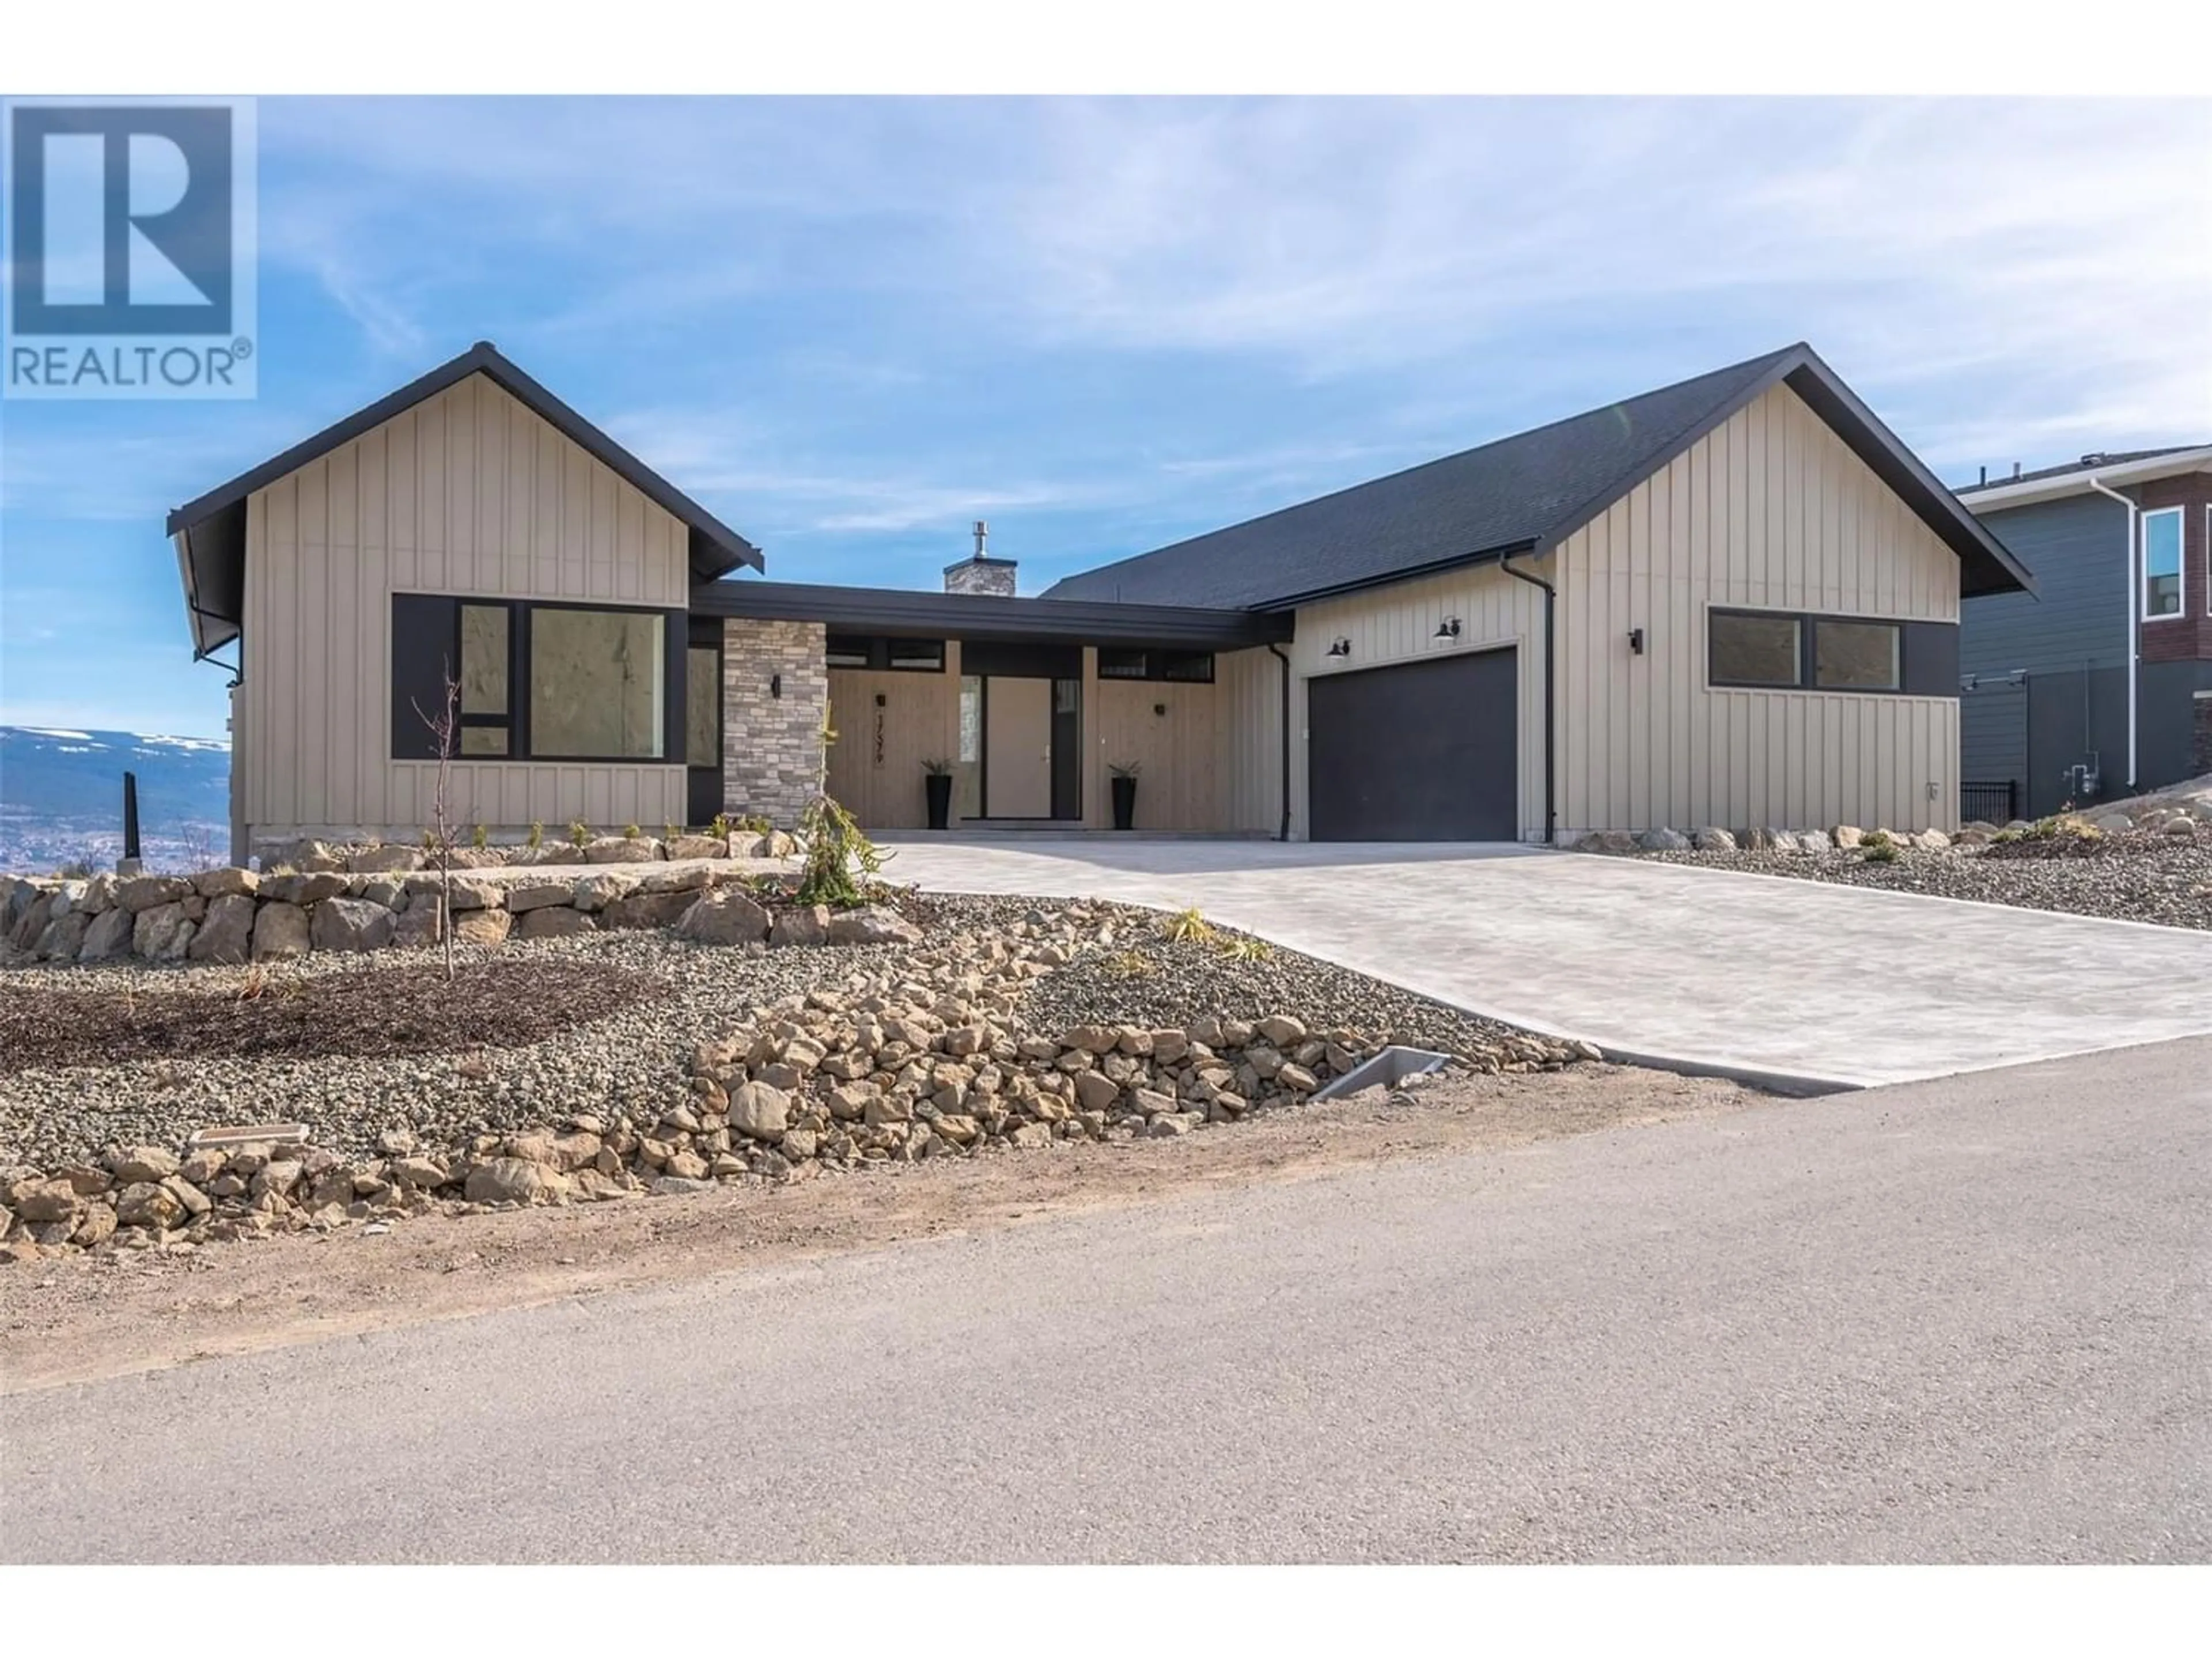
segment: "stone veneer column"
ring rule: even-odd
[[[825,626],[822,623],[730,618],[724,623],[723,789],[725,810],[733,816],[759,814],[783,830],[793,827],[820,785],[823,757],[822,732],[828,709]]]

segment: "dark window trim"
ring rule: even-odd
[[[390,596],[393,635],[387,657],[387,674],[392,681],[395,725],[387,746],[392,761],[436,762],[437,753],[408,752],[401,739],[398,665],[402,649],[420,642],[402,637],[404,613],[428,605],[442,605],[447,611],[446,672],[458,672],[461,650],[461,612],[467,606],[505,608],[508,613],[508,714],[462,716],[461,725],[504,727],[508,732],[508,752],[503,755],[463,755],[457,751],[453,758],[473,765],[609,765],[683,768],[685,764],[689,612],[665,607],[585,600],[505,599],[483,595],[396,592]],[[542,755],[536,752],[530,727],[529,673],[532,614],[540,610],[657,617],[664,621],[661,754],[656,757]],[[426,735],[416,746],[418,750],[430,741]]]
[[[1181,647],[1132,647],[1101,646],[1098,649],[1098,678],[1102,680],[1159,682],[1188,684],[1209,684],[1214,683],[1216,652]],[[1133,661],[1133,667],[1108,667],[1109,657]]]
[[[1711,605],[1706,608],[1706,685],[1714,690],[1796,692],[1834,696],[1938,697],[1956,696],[1957,623],[1885,616]],[[1741,681],[1716,677],[1711,665],[1711,619],[1721,615],[1795,621],[1798,625],[1798,675],[1794,682]],[[1892,627],[1899,633],[1899,684],[1887,687],[1825,686],[1815,683],[1816,629],[1822,622]]]

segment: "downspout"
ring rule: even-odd
[[[1270,643],[1267,648],[1280,664],[1280,733],[1281,738],[1280,777],[1281,797],[1279,829],[1276,840],[1286,843],[1290,838],[1291,815],[1291,669],[1289,658],[1277,644]]]
[[[1545,845],[1556,845],[1555,747],[1556,657],[1555,642],[1556,588],[1551,582],[1513,567],[1510,553],[1500,561],[1500,568],[1512,577],[1541,589],[1544,594],[1544,652],[1545,655],[1544,742]]]
[[[2128,515],[2126,571],[2128,635],[2126,702],[2127,713],[2127,792],[2132,794],[2137,781],[2137,710],[2140,658],[2141,597],[2138,577],[2140,507],[2135,501],[2107,486],[2094,475],[2085,480],[2090,488],[2125,507]]]

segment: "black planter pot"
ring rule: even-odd
[[[943,830],[948,828],[953,777],[948,774],[931,774],[925,776],[928,829],[934,830]]]
[[[1114,828],[1118,830],[1133,830],[1138,779],[1133,777],[1117,777],[1110,778]]]

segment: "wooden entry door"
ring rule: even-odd
[[[1050,679],[993,676],[986,679],[984,694],[985,756],[983,789],[985,816],[994,818],[1047,819],[1052,813],[1053,683]]]

